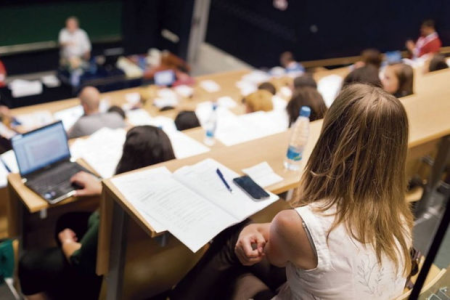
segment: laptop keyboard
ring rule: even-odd
[[[58,166],[47,171],[31,181],[27,183],[38,191],[41,192],[45,192],[53,189],[61,191],[69,190],[73,190],[70,180],[71,177],[80,171],[84,170],[82,167],[75,163],[66,163]]]

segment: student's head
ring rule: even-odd
[[[260,111],[269,111],[273,110],[272,94],[269,92],[265,90],[258,90],[250,94],[243,99],[246,106],[246,112],[249,113]]]
[[[300,88],[307,87],[311,87],[315,89],[317,89],[317,84],[315,80],[311,74],[309,73],[305,73],[297,77],[293,80],[293,88],[294,90]]]
[[[145,126],[138,126],[131,129],[127,132],[126,139],[123,148],[123,153],[116,169],[116,174],[122,173],[160,163],[170,160],[175,159],[175,157],[171,142],[168,136],[162,129],[152,126],[147,125]]]
[[[371,65],[366,65],[364,66],[356,69],[349,73],[344,79],[343,83],[343,87],[347,87],[346,86],[354,83],[358,83],[369,84],[377,87],[381,87],[383,85],[382,84],[379,77],[379,72],[377,68]]]
[[[375,49],[365,49],[361,54],[361,59],[365,66],[366,65],[371,65],[377,68],[378,69],[380,68],[383,60],[383,57],[379,50]]]
[[[108,113],[115,113],[119,114],[122,118],[123,119],[127,118],[126,117],[124,110],[121,107],[117,106],[112,106],[108,109]]]
[[[406,184],[405,165],[408,146],[408,121],[405,109],[398,99],[379,88],[361,84],[353,84],[342,90],[325,115],[320,135],[307,163],[301,182],[300,196],[295,205],[300,206],[322,200],[319,210],[335,206],[336,210],[336,218],[331,230],[335,229],[337,225],[344,224],[351,235],[363,244],[367,244],[374,248],[380,263],[382,255],[386,255],[400,268],[402,260],[406,261],[406,274],[410,268],[408,237],[413,224],[413,218],[405,198]],[[397,249],[396,239],[401,247]],[[399,259],[398,251],[403,259]]]
[[[286,68],[289,64],[290,63],[295,61],[295,60],[294,56],[292,52],[286,51],[287,52],[283,52],[280,56],[280,63],[282,67]]]
[[[176,117],[174,122],[176,127],[179,131],[181,131],[193,128],[200,127],[200,123],[194,111],[180,111]]]
[[[258,90],[265,90],[269,92],[273,95],[275,95],[277,92],[277,90],[275,86],[270,82],[263,82],[265,83],[261,83],[258,87]]]
[[[435,24],[434,20],[430,19],[429,19],[422,21],[421,30],[420,28],[421,34],[422,36],[426,36],[435,32]]]
[[[94,87],[89,86],[84,88],[83,88],[78,96],[80,100],[82,106],[86,115],[89,115],[94,114],[99,112],[100,98],[100,92]]]
[[[413,79],[414,73],[412,67],[408,65],[401,63],[396,63],[387,66],[384,71],[382,78],[383,87],[385,91],[397,97],[402,97],[407,96],[413,94]]]
[[[70,16],[66,21],[66,29],[70,32],[72,33],[76,31],[79,27],[79,23],[77,18],[73,16]]]
[[[300,110],[302,106],[306,106],[310,107],[311,111],[310,120],[313,121],[323,118],[327,109],[327,108],[321,95],[317,90],[311,87],[304,87],[295,90],[291,99],[288,104],[286,108],[289,118],[289,127],[297,120]]]
[[[440,54],[435,54],[431,60],[429,64],[429,72],[431,72],[449,68],[449,66],[447,63],[446,58],[444,55]]]

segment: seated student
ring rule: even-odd
[[[271,93],[265,90],[258,90],[254,92],[245,97],[243,100],[246,106],[246,113],[250,113],[260,111],[265,111],[265,112],[273,110],[273,106],[272,95]]]
[[[323,118],[327,109],[324,101],[320,93],[315,89],[311,87],[304,87],[294,91],[293,95],[286,108],[289,118],[289,126],[290,128],[297,119],[299,115],[300,110],[302,106],[307,106],[311,108],[310,121],[314,121]]]
[[[258,90],[265,90],[269,92],[273,95],[276,95],[277,91],[276,87],[270,82],[263,82],[258,86]]]
[[[108,113],[115,113],[119,114],[122,118],[123,119],[127,118],[126,117],[125,111],[120,107],[115,105],[113,106],[112,106],[108,109]]]
[[[408,122],[406,112],[400,101],[379,88],[361,84],[353,84],[343,90],[329,109],[325,116],[321,133],[305,168],[300,185],[299,198],[294,200],[293,209],[281,211],[269,224],[239,224],[226,230],[214,239],[207,252],[200,261],[175,288],[172,299],[258,299],[273,299],[316,299],[394,299],[402,294],[411,266],[410,250],[412,239],[413,216],[405,199],[405,165],[408,141]],[[247,274],[259,281],[260,291],[234,285],[236,276]],[[233,285],[235,289],[245,293],[252,290],[252,294],[228,295],[227,291],[233,291]]]
[[[19,276],[22,293],[30,300],[47,299],[46,297],[53,299],[98,299],[102,280],[95,273],[97,254],[97,245],[100,216],[98,211],[93,213],[83,212],[73,212],[62,216],[58,221],[56,227],[56,239],[59,247],[27,252],[19,261]],[[152,126],[137,126],[128,131],[123,149],[123,153],[116,170],[116,174],[130,171],[170,160],[175,158],[170,140],[163,130]],[[79,172],[70,180],[83,188],[75,192],[77,197],[100,195],[102,191],[101,182],[91,174]]]
[[[385,69],[382,76],[382,82],[384,90],[398,98],[407,96],[413,94],[413,90],[414,72],[412,67],[406,64],[400,63],[394,63],[396,64],[388,65]]]
[[[354,66],[355,68],[359,68],[367,65],[371,65],[377,68],[379,70],[383,61],[383,56],[379,50],[375,49],[366,49],[361,52],[361,60],[355,63]]]
[[[382,85],[379,75],[379,70],[375,67],[371,65],[366,65],[364,66],[356,69],[349,73],[344,79],[343,83],[343,87],[344,87],[350,84],[357,83],[369,84],[377,87],[381,87]]]
[[[297,77],[293,80],[293,88],[291,89],[295,90],[299,88],[307,87],[311,87],[315,89],[317,89],[317,83],[311,73],[305,73]]]
[[[73,138],[90,135],[103,127],[107,127],[113,129],[121,128],[125,127],[125,123],[122,117],[116,113],[100,113],[99,109],[100,105],[100,92],[94,87],[86,87],[79,93],[79,99],[84,110],[84,114],[73,126],[68,133],[69,138]]]
[[[179,112],[174,121],[177,130],[181,131],[189,129],[196,128],[201,126],[199,121],[194,111],[182,111],[180,112]]]
[[[449,68],[449,66],[447,63],[446,58],[444,55],[440,54],[435,54],[430,61],[428,69],[430,73],[431,72]]]
[[[286,73],[301,73],[305,71],[305,69],[300,63],[296,61],[294,56],[292,52],[287,51],[281,54],[280,59],[281,66],[285,69]]]
[[[419,58],[430,54],[439,53],[442,43],[435,28],[435,22],[432,20],[425,20],[422,24],[420,30],[420,37],[415,44],[412,40],[406,41],[406,47],[411,54],[413,58]]]

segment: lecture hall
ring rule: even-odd
[[[271,0],[0,0],[0,223],[0,300],[327,300],[450,300],[450,19],[450,1]]]

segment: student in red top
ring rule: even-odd
[[[427,54],[431,54],[438,53],[442,44],[442,43],[435,29],[435,22],[432,20],[425,20],[422,24],[420,31],[421,31],[421,35],[415,44],[412,40],[407,41],[406,46],[408,50],[412,53],[413,58],[419,58]]]
[[[5,82],[7,73],[5,68],[4,65],[0,59],[0,88],[5,86]]]

